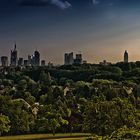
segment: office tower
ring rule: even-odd
[[[16,43],[14,49],[15,50],[11,50],[11,54],[10,65],[13,66],[17,66],[17,62],[18,60],[17,56]]]
[[[30,55],[28,55],[28,60],[30,67],[32,64],[32,56]]]
[[[1,59],[1,63],[3,67],[9,66],[8,65],[8,57],[6,56],[2,56]]]
[[[37,50],[36,52],[35,50],[33,59],[33,63],[35,66],[39,66],[40,64],[40,54]]]
[[[74,61],[73,54],[73,52],[69,53],[65,53],[64,58],[64,64],[67,65],[72,65]]]
[[[69,64],[68,57],[69,59],[69,54],[67,53],[65,53],[64,58],[64,65],[68,65]]]
[[[28,57],[29,62],[31,63],[31,66],[34,66],[35,65],[34,63],[35,63],[34,61],[36,61],[34,60],[34,55],[31,56],[31,58],[29,58],[29,56]],[[31,60],[29,60],[29,59],[31,59]],[[31,62],[30,61],[31,61]]]
[[[74,64],[82,64],[83,60],[82,59],[82,54],[76,54],[76,59],[74,59]]]
[[[24,66],[29,66],[29,61],[28,60],[24,60]]]
[[[42,60],[41,62],[41,66],[45,66],[45,60]]]
[[[128,53],[129,52],[125,51],[124,56],[124,62],[127,63],[128,63]]]
[[[23,66],[23,58],[19,58],[18,62],[18,66]]]

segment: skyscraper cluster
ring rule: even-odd
[[[69,53],[65,53],[64,56],[64,65],[80,64],[84,64],[88,62],[84,60],[82,58],[82,54],[81,53],[77,54],[76,53],[76,57],[74,59],[73,52]],[[124,52],[124,57],[123,61],[124,63],[128,63],[129,61],[129,56],[127,51]],[[104,61],[99,63],[99,64],[104,65],[110,65],[111,63],[112,62],[107,62],[105,59]]]
[[[72,65],[74,63],[73,52],[69,53],[65,53],[64,60],[65,58],[64,63],[66,65]]]
[[[5,67],[8,66],[14,67],[19,66],[46,66],[46,64],[45,60],[40,60],[40,53],[36,50],[33,55],[28,55],[28,58],[26,59],[24,59],[21,57],[18,58],[18,53],[16,43],[13,50],[11,50],[10,60],[10,64],[8,64],[9,60],[8,62],[8,57],[6,56],[2,56],[1,59],[1,66]],[[81,53],[76,54],[74,58],[74,56],[73,52],[69,53],[65,53],[64,56],[64,65],[82,64],[84,64],[88,62],[85,60],[83,60],[82,55]],[[124,58],[123,62],[126,63],[128,63],[129,57],[128,53],[126,50],[124,53]],[[105,65],[111,64],[105,60],[102,62],[100,62],[100,64]],[[53,65],[53,63],[49,62],[48,65],[50,67],[54,66]]]
[[[18,59],[18,53],[16,45],[16,43],[13,50],[11,50],[10,60],[10,64],[8,64],[8,57],[6,56],[2,56],[1,59],[1,65],[3,66],[7,66],[9,65],[14,67],[19,66],[40,66],[40,53],[36,50],[33,55],[28,55],[28,59],[24,60],[24,59],[20,57]],[[45,60],[41,60],[41,66],[45,66]]]
[[[64,58],[64,64],[66,65],[79,64],[83,64],[83,62],[85,63],[86,61],[82,61],[84,60],[82,58],[82,54],[81,53],[77,54],[76,53],[76,57],[74,59],[73,52],[70,53],[65,53]]]

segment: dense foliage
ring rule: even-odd
[[[115,139],[128,138],[140,138],[139,129],[140,131],[140,61],[135,63],[120,63],[113,65],[106,66],[86,64],[82,65],[64,66],[51,68],[45,67],[33,67],[19,68],[20,67],[13,68],[9,67],[0,69],[0,135],[7,135],[31,133],[53,133],[54,135],[58,132],[64,133],[71,132],[89,132],[97,136],[101,136],[110,139],[117,138]]]

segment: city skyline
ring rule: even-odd
[[[9,50],[11,50],[14,41],[16,41],[18,47],[19,55],[24,58],[27,58],[27,54],[31,54],[37,49],[41,54],[43,60],[50,61],[56,64],[63,64],[64,60],[63,54],[66,52],[70,52],[72,51],[76,53],[81,52],[86,60],[90,63],[97,63],[105,59],[110,62],[117,62],[122,61],[122,57],[124,50],[128,50],[129,56],[130,61],[135,61],[140,60],[140,54],[139,50],[140,44],[140,20],[139,16],[140,12],[140,1],[136,0],[69,0],[5,0],[1,0],[0,5],[0,19],[1,17],[0,26],[0,56],[6,55],[6,56],[10,57],[10,53]]]
[[[32,57],[34,56],[33,51],[35,54],[36,50],[38,52],[40,53],[40,65],[41,63],[41,61],[45,61],[45,63],[52,63],[56,65],[61,65],[65,64],[65,54],[71,54],[71,53],[75,54],[75,56],[79,54],[81,54],[82,56],[82,61],[84,61],[88,63],[95,64],[97,64],[102,63],[102,61],[106,61],[107,60],[108,62],[113,63],[123,62],[124,61],[125,63],[124,57],[126,52],[127,54],[127,58],[125,59],[128,59],[128,54],[129,56],[129,60],[126,61],[129,62],[133,62],[140,61],[139,59],[134,60],[136,61],[131,60],[131,55],[132,55],[130,51],[130,54],[128,50],[123,50],[125,51],[121,52],[120,58],[117,59],[121,61],[108,61],[109,60],[104,57],[101,58],[101,61],[100,61],[96,61],[96,63],[94,62],[95,61],[91,62],[86,59],[83,59],[88,57],[83,55],[84,54],[86,53],[80,51],[79,52],[75,52],[72,50],[64,52],[65,53],[61,56],[59,57],[62,57],[63,61],[62,63],[58,63],[58,64],[53,62],[53,61],[48,60],[50,59],[42,59],[46,57],[42,57],[41,53],[40,52],[40,50],[36,49],[35,49],[30,53],[24,54],[24,58],[23,56],[19,50],[20,50],[17,46],[16,41],[15,44],[14,43],[13,48],[10,48],[9,52],[8,50],[9,54],[7,55],[2,54],[2,51],[1,54],[3,55],[0,55],[0,59],[2,57],[8,57],[8,64],[12,63],[10,62],[11,60],[10,61],[11,57],[11,51],[12,51],[16,48],[18,52],[17,57],[17,59],[22,58],[23,60],[27,60],[30,58],[28,58],[29,56]],[[0,63],[1,65],[1,61]],[[47,54],[46,55],[47,57]],[[73,59],[74,61],[74,58]]]
[[[72,52],[74,51],[69,52],[65,52],[63,55],[63,64],[56,64],[54,65],[54,63],[48,60],[49,61],[42,59],[40,52],[38,50],[34,50],[34,53],[32,54],[24,54],[26,55],[26,59],[24,56],[24,58],[19,55],[19,52],[17,48],[17,45],[16,42],[13,49],[11,49],[10,56],[11,57],[9,57],[5,55],[0,56],[1,60],[0,62],[1,66],[32,66],[44,66],[66,65],[81,64],[87,64],[85,63],[95,64],[108,65],[117,63],[122,62],[126,63],[133,62],[129,58],[129,54],[127,50],[124,51],[123,57],[121,61],[118,61],[114,63],[105,59],[103,59],[97,63],[92,62],[92,63],[85,59],[83,59],[83,54],[81,52],[77,53]],[[138,61],[140,60],[136,60],[135,62]]]

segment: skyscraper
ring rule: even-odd
[[[10,65],[13,66],[17,66],[18,59],[17,56],[16,44],[15,43],[14,50],[11,50],[11,54]]]
[[[64,64],[67,65],[72,65],[74,61],[73,54],[73,52],[69,53],[65,53],[64,58]]]
[[[30,55],[28,55],[28,60],[30,67],[32,64],[32,56]]]
[[[74,64],[82,64],[83,60],[82,62],[82,54],[76,54],[76,59],[74,59]]]
[[[19,58],[18,62],[18,66],[23,66],[23,61],[24,63],[23,58]]]
[[[29,60],[24,60],[24,66],[29,66]]]
[[[45,60],[42,60],[41,62],[41,66],[45,66]]]
[[[2,56],[1,59],[1,63],[3,67],[9,66],[8,65],[8,57],[6,56]]]
[[[125,49],[124,56],[124,62],[127,63],[128,63],[128,53]]]
[[[36,66],[39,66],[40,64],[40,53],[37,51],[35,51],[34,54],[34,59],[33,57],[34,61],[34,65]]]

